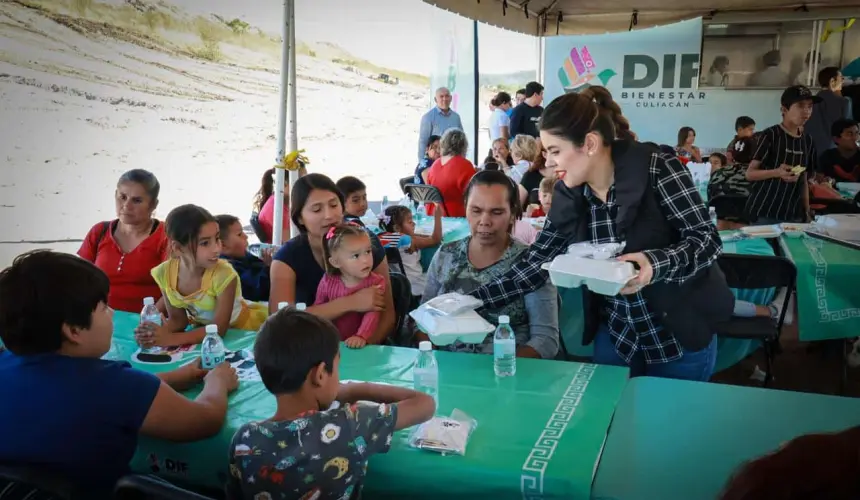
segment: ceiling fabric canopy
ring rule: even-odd
[[[635,20],[634,29],[652,27],[700,17],[707,18],[716,14],[732,13],[748,15],[753,20],[767,21],[768,17],[776,13],[789,13],[806,10],[813,14],[826,14],[832,8],[837,17],[842,19],[845,9],[860,7],[860,0],[822,0],[803,3],[790,0],[758,0],[754,3],[747,0],[688,0],[683,3],[668,4],[665,0],[423,0],[427,3],[481,22],[530,35],[547,36],[628,31]]]

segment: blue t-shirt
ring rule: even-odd
[[[53,354],[18,356],[4,350],[0,355],[0,399],[3,408],[0,412],[0,462],[24,465],[37,465],[56,474],[66,477],[83,488],[95,491],[111,490],[118,478],[129,472],[129,463],[137,447],[138,433],[160,386],[160,379],[151,374],[134,369],[127,363],[88,358],[77,358]]]
[[[314,303],[318,286],[325,273],[324,269],[315,260],[306,235],[302,234],[291,239],[285,243],[275,255],[274,259],[288,265],[294,272],[296,276],[295,293],[295,303],[304,303],[309,306]],[[385,257],[385,252],[376,236],[368,230],[372,245],[374,270],[381,264]]]

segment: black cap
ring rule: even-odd
[[[814,95],[808,87],[801,85],[795,85],[797,86],[788,87],[783,93],[781,97],[781,105],[788,110],[795,103],[809,100],[814,104],[822,101],[821,97]]]
[[[525,88],[525,94],[527,98],[533,96],[533,95],[542,93],[544,91],[544,87],[540,83],[532,81],[527,84]]]

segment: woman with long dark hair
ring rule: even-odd
[[[554,191],[552,205],[544,227],[527,253],[507,274],[472,292],[490,308],[498,307],[541,286],[548,277],[541,266],[566,250],[571,243],[623,243],[623,253],[618,259],[632,263],[639,271],[615,297],[601,296],[588,292],[584,294],[585,343],[594,342],[594,358],[597,363],[630,366],[632,376],[646,375],[707,381],[713,371],[716,358],[715,325],[731,317],[735,300],[716,261],[723,247],[689,171],[675,158],[661,154],[654,147],[627,140],[613,140],[618,136],[612,116],[588,96],[572,93],[557,98],[544,111],[539,124],[542,145],[547,149],[546,165],[561,178]]]

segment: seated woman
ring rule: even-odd
[[[518,193],[510,179],[499,171],[485,171],[475,174],[466,191],[467,216],[472,236],[442,246],[435,255],[429,268],[422,303],[447,292],[467,293],[506,274],[514,263],[522,259],[528,249],[526,245],[512,239],[510,232],[514,223],[519,203]],[[478,312],[490,323],[497,324],[499,315],[508,315],[516,336],[518,357],[553,359],[559,350],[558,297],[555,286],[547,283],[534,291],[521,295],[499,308],[484,308]],[[444,349],[457,351],[493,353],[493,335],[489,334],[482,344],[464,344],[458,341]],[[426,340],[426,336],[418,333],[419,340]]]
[[[199,362],[155,375],[134,369],[128,363],[100,359],[110,350],[113,331],[113,310],[108,306],[109,284],[107,276],[91,263],[71,255],[47,251],[36,251],[16,257],[13,265],[0,273],[0,338],[7,349],[0,351],[0,399],[6,405],[0,415],[0,463],[30,468],[65,479],[80,489],[73,498],[112,498],[111,492],[118,478],[129,472],[129,463],[136,451],[139,434],[176,442],[189,442],[213,436],[222,429],[227,409],[227,394],[238,387],[237,372],[227,363],[211,371],[202,371]],[[201,383],[203,388],[193,401],[178,393]]]
[[[115,193],[116,220],[100,222],[91,228],[78,251],[80,257],[94,264],[107,275],[110,283],[108,306],[116,310],[139,313],[143,306],[143,298],[154,297],[157,301],[162,294],[149,271],[167,259],[168,243],[163,223],[152,217],[158,205],[160,185],[156,177],[146,170],[135,169],[124,173],[119,179]]]
[[[436,160],[440,157],[440,145],[439,145],[441,137],[437,135],[432,135],[428,138],[425,150],[425,155],[416,167],[414,177],[414,184],[422,184],[424,183],[422,174],[433,165]]]
[[[435,161],[432,167],[423,173],[425,184],[429,184],[438,188],[443,198],[447,217],[465,217],[465,210],[463,199],[465,189],[476,170],[474,166],[465,156],[468,152],[468,141],[465,133],[458,129],[450,129],[444,133],[440,142],[441,152],[442,157]],[[427,204],[427,215],[433,215],[435,208],[435,204]]]
[[[373,271],[386,279],[384,290],[374,287],[363,289],[348,296],[314,306],[318,286],[325,274],[323,239],[329,229],[344,221],[343,195],[332,180],[325,175],[313,173],[300,178],[293,187],[291,195],[294,203],[291,209],[291,220],[300,231],[300,235],[286,242],[275,255],[270,270],[270,286],[269,311],[275,312],[280,301],[292,304],[303,303],[308,306],[307,311],[332,321],[350,312],[363,313],[373,311],[382,311],[377,327],[369,342],[379,344],[393,331],[395,320],[394,306],[388,266],[384,250],[375,236],[371,235],[373,254]]]

